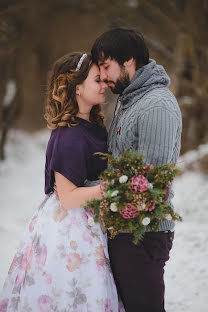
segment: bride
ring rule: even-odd
[[[117,292],[109,264],[106,235],[102,231],[100,224],[94,223],[90,212],[84,206],[85,202],[92,198],[101,198],[98,176],[107,166],[106,161],[93,154],[97,152],[107,152],[107,133],[103,121],[103,116],[100,105],[105,99],[104,92],[107,87],[105,83],[100,81],[99,68],[93,64],[90,55],[79,53],[70,53],[61,58],[54,64],[48,83],[48,91],[46,111],[46,119],[49,127],[52,131],[48,144],[46,153],[45,176],[45,189],[46,197],[32,218],[25,232],[21,243],[12,263],[0,297],[0,312],[39,312],[47,312],[51,311],[62,312],[117,312],[119,308]],[[54,191],[55,183],[59,196],[57,201]]]

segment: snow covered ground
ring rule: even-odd
[[[174,189],[176,194],[174,202],[177,210],[183,217],[183,222],[177,224],[175,237],[174,246],[171,252],[171,257],[166,267],[165,280],[166,278],[166,308],[167,312],[208,312],[208,302],[207,298],[208,288],[208,269],[207,269],[208,257],[208,183],[206,178],[199,172],[192,172],[185,169],[190,163],[201,157],[208,152],[208,145],[203,145],[196,151],[189,152],[181,158],[179,164],[185,171],[182,175],[177,178],[174,185]],[[25,133],[20,131],[14,131],[10,132],[8,143],[6,147],[7,160],[0,164],[0,238],[1,254],[0,277],[0,288],[2,288],[4,280],[16,249],[25,227],[44,195],[44,172],[45,150],[49,134],[48,130],[44,130],[31,135]]]

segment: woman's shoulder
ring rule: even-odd
[[[69,126],[60,126],[56,129],[52,131],[51,135],[51,139],[55,144],[67,146],[75,145],[78,146],[83,145],[81,146],[87,145],[87,142],[95,139],[100,139],[107,140],[107,131],[105,125],[99,126],[83,120],[79,120],[79,124],[75,126],[67,127]]]
[[[65,126],[59,126],[57,129],[53,130],[52,131],[52,136],[56,137],[65,138],[73,138],[78,136],[80,137],[83,132],[82,127],[79,125],[75,125],[77,126],[69,126],[71,127]]]
[[[51,136],[49,140],[50,144],[56,149],[58,148],[58,150],[67,148],[71,148],[76,149],[76,147],[84,146],[85,144],[83,129],[78,125],[79,126],[70,126],[72,127],[64,126],[60,126],[56,129],[51,131]]]

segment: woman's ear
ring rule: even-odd
[[[79,86],[76,86],[76,95],[80,96],[80,90]]]

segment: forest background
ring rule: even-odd
[[[166,292],[166,307],[168,312],[208,312],[207,296],[208,284],[207,260],[208,256],[208,208],[208,124],[207,120],[208,112],[208,38],[207,34],[208,24],[208,0],[7,0],[0,0],[0,201],[0,244],[1,248],[0,289],[3,285],[11,262],[25,228],[44,195],[44,169],[46,145],[50,134],[43,117],[44,113],[47,75],[54,61],[61,56],[72,51],[90,51],[95,38],[106,30],[118,26],[137,27],[144,35],[152,58],[164,66],[171,79],[171,89],[177,98],[182,112],[183,122],[182,145],[181,156],[177,164],[183,171],[175,181],[174,186],[175,195],[174,204],[176,209],[183,217],[183,222],[176,225],[175,237],[170,259],[165,270]],[[112,117],[117,97],[107,91],[107,103],[104,107],[107,127]]]

